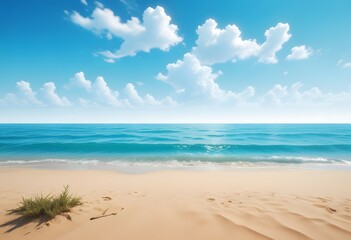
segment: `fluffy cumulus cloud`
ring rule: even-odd
[[[266,40],[260,47],[258,54],[259,60],[260,62],[271,63],[277,63],[278,61],[276,57],[276,53],[280,50],[282,49],[283,44],[289,40],[291,36],[289,33],[290,26],[286,23],[278,23],[277,26],[269,28],[269,29],[265,31],[265,34]]]
[[[250,86],[245,90],[241,93],[236,93],[231,91],[227,91],[220,88],[220,86],[216,83],[216,79],[221,75],[221,72],[213,72],[213,69],[211,67],[201,64],[197,57],[192,54],[188,53],[184,55],[183,60],[179,60],[175,63],[168,64],[166,68],[167,68],[167,74],[159,73],[156,78],[159,80],[169,84],[180,94],[187,97],[196,98],[208,97],[212,99],[221,100],[235,99],[241,102],[246,99],[253,96],[255,92],[252,86]]]
[[[81,87],[88,91],[90,91],[92,87],[91,81],[86,79],[84,73],[82,72],[77,72],[71,79],[69,84],[65,85],[66,88],[79,87]]]
[[[298,82],[291,85],[290,87],[277,84],[257,100],[257,104],[282,105],[286,106],[289,105],[305,106],[330,105],[341,103],[347,103],[351,102],[351,91],[335,93],[330,92],[326,93],[322,92],[318,87],[313,87],[306,90],[302,90],[304,84]]]
[[[93,83],[85,78],[84,72],[77,72],[70,81],[66,88],[82,88],[86,90],[90,94],[93,99],[89,100],[83,98],[79,98],[79,104],[85,107],[92,106],[106,105],[120,107],[125,106],[140,105],[144,105],[144,101],[139,95],[135,87],[132,83],[128,83],[122,92],[126,95],[126,98],[121,98],[119,91],[115,91],[110,88],[105,80],[102,76],[97,77]]]
[[[135,90],[135,86],[131,83],[128,83],[125,88],[124,90],[127,95],[128,96],[130,100],[139,105],[143,104],[144,101],[143,100],[139,95],[136,89]]]
[[[94,85],[94,92],[96,96],[96,98],[100,103],[104,103],[108,105],[115,106],[122,106],[122,104],[118,99],[119,93],[120,92],[111,90],[102,76],[98,76],[100,77],[97,77],[95,82]]]
[[[174,99],[169,96],[161,100],[156,100],[152,95],[148,94],[146,94],[144,98],[144,102],[149,105],[154,106],[159,106],[163,105],[168,106],[176,106],[179,104]]]
[[[289,40],[291,36],[289,33],[289,24],[285,23],[278,23],[276,26],[266,30],[265,35],[266,39],[264,43],[260,44],[254,39],[243,39],[239,28],[235,25],[228,25],[223,29],[218,28],[216,20],[208,19],[204,24],[198,27],[197,31],[198,37],[195,48],[193,47],[192,52],[202,63],[212,65],[210,64],[221,63],[229,61],[235,61],[239,59],[245,59],[253,56],[258,57],[260,62],[269,63],[277,63],[276,53],[282,49],[283,44]]]
[[[251,86],[246,87],[243,91],[237,93],[229,90],[224,90],[216,83],[219,73],[214,73],[211,67],[201,65],[197,59],[190,54],[186,54],[183,60],[169,65],[167,75],[159,74],[158,79],[172,85],[177,90],[178,94],[176,98],[179,102],[168,96],[162,99],[157,99],[150,94],[141,95],[134,84],[128,83],[120,93],[110,88],[110,87],[101,75],[91,84],[92,88],[88,90],[81,85],[80,87],[86,89],[87,97],[78,96],[76,103],[83,107],[99,107],[103,106],[122,107],[151,107],[174,106],[181,104],[188,103],[195,99],[202,99],[201,104],[207,103],[216,104],[228,103],[232,107],[237,106],[258,107],[262,108],[271,107],[291,107],[295,106],[299,107],[318,106],[348,106],[351,102],[351,88],[342,92],[335,93],[329,92],[324,92],[316,86],[305,90],[302,83],[298,82],[290,86],[279,84],[275,85],[263,94],[257,95],[255,89]],[[17,83],[19,90],[18,94],[9,93],[0,99],[0,106],[29,106],[46,107],[53,106],[62,107],[74,105],[74,101],[70,101],[65,97],[60,97],[56,92],[56,87],[54,83],[50,82],[45,83],[39,92],[38,96],[31,88],[28,82],[22,81]]]
[[[208,19],[203,25],[199,26],[197,30],[198,38],[196,42],[197,46],[193,48],[193,54],[197,56],[203,63],[211,64],[225,62],[230,60],[243,59],[247,58],[256,54],[259,50],[259,46],[255,40],[247,39],[249,40],[243,40],[239,28],[235,25],[227,25],[225,29],[221,29],[217,27],[217,22],[212,19]]]
[[[167,68],[167,73],[166,75],[159,73],[156,78],[167,83],[171,85],[175,88],[178,93],[185,93],[188,95],[197,96],[204,93],[207,94],[213,98],[219,98],[223,97],[224,92],[220,89],[218,85],[215,81],[220,74],[220,72],[214,73],[211,67],[203,65],[200,62],[193,54],[188,53],[184,55],[183,60],[179,60],[175,63],[168,64],[166,68]]]
[[[104,36],[109,39],[114,37],[121,38],[123,41],[120,47],[117,51],[108,51],[99,52],[98,54],[102,55],[107,62],[114,62],[115,59],[121,58],[127,56],[135,56],[139,51],[147,52],[155,48],[160,49],[163,51],[168,51],[170,47],[176,45],[182,41],[182,39],[177,33],[178,29],[177,25],[171,24],[171,17],[167,15],[165,11],[162,7],[158,6],[154,8],[149,7],[144,11],[142,23],[138,18],[134,17],[125,22],[122,22],[119,16],[115,15],[113,11],[100,5],[101,6],[97,6],[90,17],[84,17],[79,13],[74,11],[70,16],[71,21],[76,24],[101,36]]]
[[[0,100],[0,104],[9,106],[14,105],[27,105],[44,107],[45,106],[70,106],[71,104],[69,100],[65,97],[60,97],[56,92],[56,85],[52,82],[48,82],[44,84],[39,93],[38,97],[36,92],[32,90],[29,82],[24,81],[20,81],[16,83],[18,90],[18,94],[10,93],[6,94],[4,98]]]
[[[262,95],[257,95],[254,87],[249,86],[241,92],[237,93],[230,90],[222,89],[216,81],[222,72],[214,72],[212,67],[202,64],[193,54],[187,53],[182,60],[167,65],[167,74],[159,73],[155,78],[170,85],[175,89],[178,94],[178,98],[184,102],[190,99],[201,99],[204,104],[207,101],[221,103],[225,102],[236,105],[267,106],[322,106],[343,103],[351,103],[351,90],[337,93],[323,92],[317,87],[313,87],[309,89],[303,90],[303,84],[299,82],[289,86],[277,84]]]
[[[52,105],[57,106],[70,106],[71,104],[69,100],[65,97],[60,97],[56,92],[56,87],[54,83],[52,82],[48,82],[44,84],[41,90],[42,90],[45,97],[50,101]]]
[[[152,95],[148,94],[147,94],[143,97],[140,96],[135,87],[132,83],[128,83],[124,89],[124,91],[128,100],[129,101],[136,105],[140,105],[159,106],[163,105],[170,106],[175,106],[179,104],[169,96],[161,100],[156,100]]]
[[[78,101],[80,105],[85,107],[92,106],[99,106],[103,105],[119,107],[146,106],[172,106],[178,104],[171,97],[167,97],[161,100],[156,100],[151,94],[146,94],[145,97],[141,97],[133,83],[128,83],[121,92],[114,90],[113,91],[102,76],[96,78],[95,82],[90,82],[92,81],[86,79],[83,72],[77,72],[66,87],[70,89],[73,88],[80,88],[85,89],[88,94],[89,94],[90,100],[80,97]]]
[[[84,72],[77,72],[71,80],[69,85],[71,88],[78,87],[85,89],[90,95],[90,100],[85,99],[80,97],[79,100],[80,105],[85,107],[92,106],[99,106],[103,105],[108,106],[121,107],[128,103],[118,98],[120,95],[119,91],[113,90],[110,87],[102,76],[98,76],[93,83],[85,78]]]
[[[287,57],[287,60],[300,60],[307,59],[311,56],[312,52],[312,49],[310,48],[306,48],[305,44],[300,46],[292,47],[291,52]]]
[[[262,101],[266,103],[270,103],[279,104],[283,103],[280,101],[288,94],[287,91],[287,87],[280,84],[276,84],[275,86],[268,91],[267,92],[262,98]]]
[[[154,107],[175,106],[179,104],[174,99],[169,96],[162,99],[156,99],[155,97],[148,93],[143,96],[137,90],[134,84],[128,82],[121,92],[112,89],[102,76],[98,76],[95,81],[86,80],[84,72],[77,72],[70,80],[68,84],[64,86],[64,90],[73,92],[77,95],[76,89],[83,89],[85,92],[80,92],[76,99],[70,100],[63,96],[59,96],[56,91],[56,85],[52,82],[44,83],[37,95],[32,89],[29,82],[24,81],[20,81],[16,83],[18,90],[18,94],[8,93],[4,96],[0,98],[0,106],[29,106],[48,107],[52,106],[59,107],[65,107],[77,105],[84,107],[100,107],[104,106],[117,107]]]
[[[23,96],[23,100],[25,104],[26,103],[34,105],[43,105],[43,103],[37,99],[36,94],[37,93],[33,91],[30,85],[30,83],[22,80],[22,81],[17,82],[16,85],[18,89],[21,96]]]
[[[114,15],[113,11],[107,8],[102,5],[97,5],[97,6],[90,17],[84,17],[79,13],[75,11],[69,16],[72,22],[84,28],[93,32],[98,35],[108,37],[106,38],[111,38],[112,36],[124,38],[128,37],[130,35],[137,35],[145,30],[141,24],[138,18],[133,17],[125,23],[121,22],[120,17]]]

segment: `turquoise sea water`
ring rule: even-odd
[[[333,165],[351,166],[351,125],[345,124],[227,124],[105,124],[0,124],[0,166],[34,164],[42,163],[51,164],[64,164],[97,165],[101,164],[106,166],[119,165],[162,166],[219,166],[223,167],[250,166],[316,165],[324,166]]]

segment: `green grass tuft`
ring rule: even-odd
[[[46,216],[52,219],[57,215],[61,213],[70,211],[70,209],[78,205],[82,205],[81,197],[72,195],[69,192],[69,187],[67,184],[59,195],[55,195],[39,196],[32,198],[22,198],[22,201],[19,206],[15,211],[21,214],[26,217],[39,218],[37,217]]]

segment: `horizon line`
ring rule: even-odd
[[[351,124],[351,122],[178,122],[180,123],[174,122],[0,122],[0,125],[11,124],[44,124],[77,124],[91,125],[96,124],[106,125],[113,124],[121,124],[125,125],[130,124],[128,125],[147,124],[151,125],[154,124],[162,124],[167,125],[176,124],[183,125],[190,124],[207,125],[214,124],[212,125],[219,124],[225,125],[234,124],[246,124],[250,125],[259,124],[263,125],[266,124],[282,124],[280,125],[288,124],[294,124],[299,125],[306,124],[315,125],[342,124]]]

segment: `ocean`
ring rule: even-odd
[[[0,167],[15,166],[55,166],[84,168],[103,167],[108,169],[123,166],[182,168],[192,167],[209,168],[270,167],[282,167],[286,166],[299,167],[351,167],[351,124],[0,124]]]

